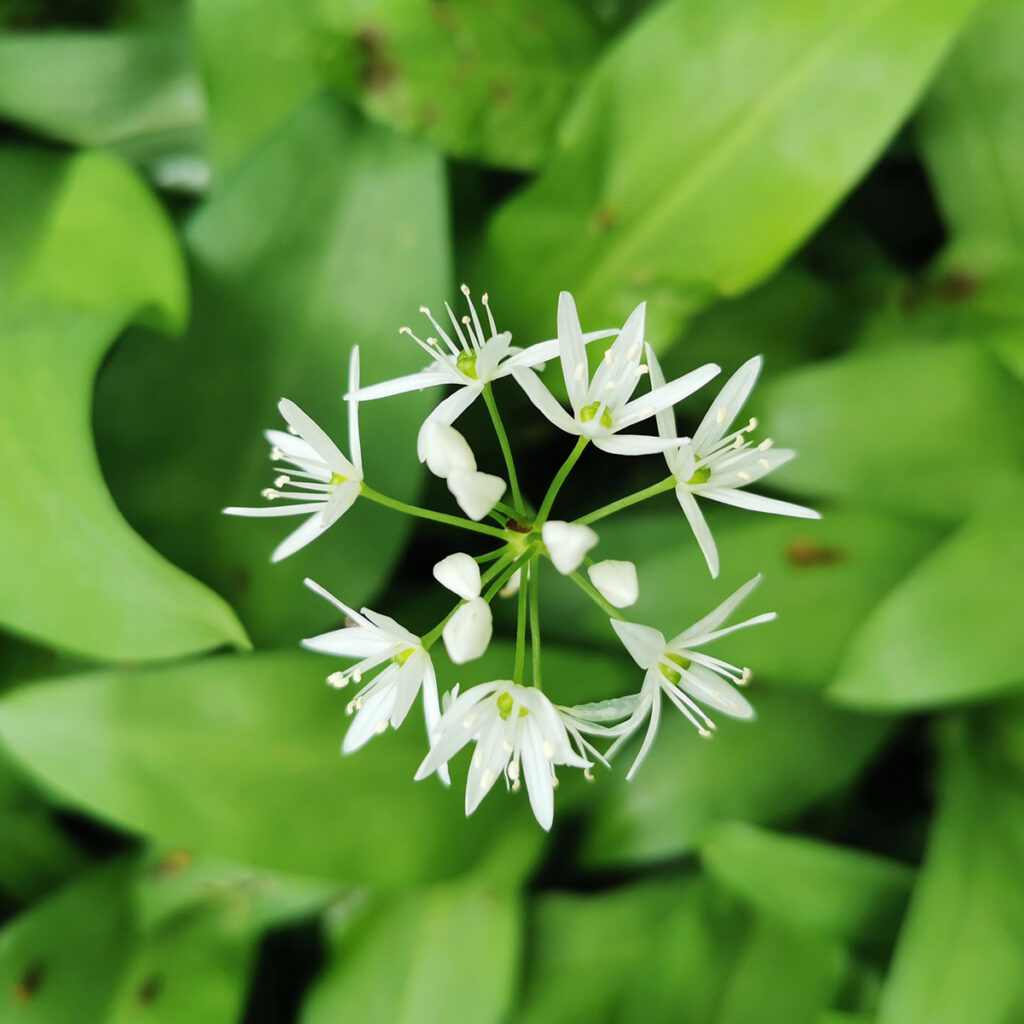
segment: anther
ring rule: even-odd
[[[767,438],[758,445],[758,449],[763,451],[771,448],[773,444],[773,440],[771,438]]]
[[[289,477],[285,475],[279,475],[274,481],[274,488],[282,488],[291,483],[291,481]]]
[[[638,379],[649,373],[649,367],[646,365],[639,365],[634,372],[635,379]]]
[[[271,450],[270,457],[272,461],[278,461],[284,459],[284,453],[279,447],[275,446]]]
[[[348,678],[343,672],[337,671],[330,674],[327,678],[327,682],[330,686],[341,689],[345,687],[348,683]]]
[[[727,407],[720,407],[716,413],[716,421],[719,425],[725,423],[728,415]]]
[[[411,337],[413,332],[411,330],[408,326],[403,326],[399,328],[399,333],[407,335]]]
[[[353,678],[357,684],[361,683],[362,679],[362,674],[358,671],[353,673]]]
[[[268,488],[261,491],[261,496],[268,500],[273,500],[280,496],[276,490]]]
[[[560,783],[558,777],[553,774],[552,777],[552,788],[557,789]]]
[[[464,283],[459,287],[462,294],[468,298],[470,294],[470,290],[468,286]]]
[[[420,313],[429,317],[431,315],[430,311],[428,307],[423,305],[418,308]]]
[[[583,772],[584,777],[587,782],[590,783],[594,782],[595,778],[593,774],[588,767]]]
[[[698,730],[700,737],[706,739],[711,737],[712,733],[708,729],[700,728]]]
[[[471,319],[468,315],[464,315],[461,319],[461,321],[466,327],[470,327],[471,323]]]
[[[489,295],[485,291],[481,297],[482,304],[486,306],[489,304]]]
[[[746,443],[743,438],[741,431],[735,439],[731,447],[734,449],[741,449],[745,447]]]
[[[518,777],[513,780],[512,787],[511,787],[513,792],[518,792],[521,787],[521,783]]]
[[[739,685],[748,685],[752,677],[752,673],[750,667],[743,667],[741,678],[738,681]]]
[[[506,751],[510,753],[514,751],[514,746],[509,740],[503,740],[503,746]]]
[[[356,709],[356,701],[352,700],[354,701],[350,701],[346,707],[346,714],[350,716],[353,714]]]
[[[748,432],[752,431],[756,429],[758,425],[758,421],[755,417],[751,417],[747,426],[745,429]]]
[[[746,482],[751,482],[752,478],[750,474],[744,471],[741,471],[737,473],[738,478]]]
[[[377,724],[375,728],[376,734],[382,734],[386,731],[388,724],[388,719],[381,719]]]

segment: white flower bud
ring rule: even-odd
[[[577,569],[582,562],[587,552],[597,544],[599,539],[597,533],[588,526],[560,521],[547,521],[542,527],[542,538],[555,567],[562,575],[568,575]]]
[[[486,516],[505,492],[506,482],[499,477],[474,471],[454,471],[447,478],[448,487],[462,510],[470,518],[477,521]]]
[[[522,572],[521,570],[516,570],[511,576],[506,584],[499,591],[499,597],[506,598],[516,595],[520,589]]]
[[[475,597],[459,608],[445,626],[442,635],[449,656],[454,664],[462,664],[480,657],[486,651],[492,635],[492,614],[489,606],[481,597]]]
[[[447,479],[453,472],[472,472],[476,470],[476,461],[468,442],[454,427],[440,422],[428,420],[421,429],[421,454],[429,469],[436,476]]]
[[[602,596],[615,607],[622,608],[632,606],[638,599],[638,578],[635,564],[629,561],[605,560],[591,566],[588,570],[589,579]]]
[[[481,575],[479,566],[473,558],[465,553],[460,552],[448,556],[434,565],[433,572],[435,579],[445,587],[467,601],[480,596],[481,588]]]

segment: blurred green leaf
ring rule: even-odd
[[[124,156],[142,163],[158,184],[200,189],[205,185],[207,172],[201,144],[206,102],[193,64],[189,40],[182,30],[156,32],[79,32],[11,33],[0,37],[0,115],[49,137],[81,146],[114,148]]]
[[[556,291],[572,289],[589,328],[621,323],[639,301],[648,300],[650,337],[663,348],[686,317],[720,295],[735,295],[767,276],[815,227],[862,174],[902,120],[974,4],[974,0],[879,0],[866,4],[792,0],[766,5],[746,0],[663,3],[636,21],[593,71],[561,128],[558,147],[540,179],[498,211],[491,225],[484,260],[492,290],[517,294],[517,319],[509,326],[530,336],[554,323]]]
[[[302,1024],[333,1024],[338,1021],[386,1021],[392,1024],[497,1024],[505,1019],[517,983],[521,923],[520,897],[516,889],[472,878],[383,897],[371,905],[361,926],[351,931],[347,924],[333,943],[332,958],[307,997],[300,1019]]]
[[[8,150],[0,154],[0,214],[11,217],[19,251],[0,262],[0,271],[9,274],[8,299],[0,311],[0,344],[5,368],[0,380],[0,474],[7,484],[0,520],[8,551],[0,587],[0,622],[14,631],[90,658],[166,658],[247,640],[234,614],[220,598],[162,558],[127,527],[105,487],[91,442],[90,411],[93,376],[110,343],[131,319],[141,316],[155,325],[178,329],[186,315],[186,297],[180,257],[164,214],[133,172],[110,154],[85,153],[54,165],[28,150]],[[39,167],[47,165],[41,190],[36,177]],[[23,193],[29,200],[25,211],[18,202]]]
[[[341,398],[347,388],[350,346],[360,343],[363,384],[387,379],[422,367],[423,354],[397,330],[421,304],[445,298],[449,268],[443,165],[435,152],[369,125],[323,99],[305,106],[200,208],[187,227],[186,239],[195,264],[196,313],[183,347],[176,350],[138,345],[121,347],[98,384],[98,443],[112,489],[132,521],[177,561],[230,596],[258,643],[290,643],[327,627],[337,612],[324,601],[303,599],[302,579],[309,574],[354,606],[370,600],[387,579],[410,529],[410,519],[360,500],[325,536],[280,565],[269,564],[270,552],[300,519],[245,520],[218,514],[223,505],[264,505],[259,492],[275,479],[262,429],[284,427],[275,405],[283,394],[294,400],[345,447],[347,410]],[[400,499],[414,499],[424,473],[415,455],[415,437],[434,392],[363,404],[360,413],[367,480],[373,487]]]
[[[762,611],[775,610],[780,618],[767,625],[742,631],[716,643],[712,654],[753,668],[755,675],[787,687],[822,688],[832,679],[846,645],[879,600],[910,570],[939,537],[937,529],[902,519],[880,517],[851,511],[827,511],[820,522],[710,508],[706,513],[724,565],[719,581],[710,579],[704,559],[672,494],[661,501],[675,511],[629,516],[600,523],[601,543],[594,558],[625,558],[637,563],[641,596],[636,605],[624,612],[630,620],[653,624],[672,637],[702,617],[752,576],[756,567],[765,577],[736,617],[736,621]],[[559,596],[561,636],[578,638],[581,630],[595,642],[621,649],[604,613],[579,592],[565,587]]]
[[[800,454],[777,473],[779,483],[811,495],[841,497],[879,509],[924,515],[940,520],[956,520],[970,513],[988,489],[1016,476],[1024,465],[1024,390],[982,347],[965,341],[940,344],[906,344],[855,352],[830,362],[801,367],[767,382],[759,398],[770,431]],[[979,416],[985,420],[984,443],[978,443]]]
[[[541,163],[553,142],[556,123],[580,76],[595,56],[597,35],[577,5],[566,0],[497,0],[484,7],[473,0],[428,4],[414,0],[328,0],[322,16],[325,30],[342,52],[333,62],[340,83],[371,118],[429,140],[454,155],[516,169],[533,169]]]
[[[1012,641],[1024,620],[1024,535],[1021,531],[1024,481],[1015,488],[1001,493],[916,568],[878,605],[851,645],[829,696],[846,705],[875,710],[911,710],[982,698],[1024,682],[1019,646]]]
[[[710,875],[753,906],[803,933],[817,934],[884,952],[890,949],[910,893],[914,871],[900,863],[848,848],[802,837],[776,834],[742,822],[728,822],[712,828],[701,851],[702,860]]]
[[[1003,768],[986,752],[987,740],[960,722],[947,723],[938,810],[925,859],[881,1001],[877,1024],[905,1024],[909,1021],[926,1021],[930,1024],[1004,1024],[1024,1017],[1024,975],[1020,968],[1024,952],[1024,896],[1020,867],[1024,853],[1024,792],[1018,779],[1008,778]]]
[[[60,799],[114,823],[190,849],[283,872],[386,885],[453,875],[473,859],[491,835],[501,809],[494,800],[466,821],[461,796],[444,788],[435,777],[415,784],[412,777],[428,746],[412,715],[403,730],[377,739],[351,758],[339,756],[340,740],[347,725],[344,696],[324,685],[322,659],[295,653],[219,657],[171,667],[76,676],[15,691],[0,701],[0,737],[17,760]]]
[[[919,135],[925,162],[953,237],[954,258],[985,267],[1007,253],[1024,251],[1024,187],[1019,169],[1024,165],[1024,69],[1021,65],[1019,41],[1024,35],[1024,6],[1017,0],[987,0],[971,22],[935,80],[918,117]]]
[[[890,728],[886,721],[839,712],[809,697],[776,692],[755,692],[752,698],[759,718],[750,724],[723,719],[713,740],[702,740],[683,716],[667,705],[657,738],[646,761],[630,783],[619,773],[603,781],[587,830],[583,851],[586,862],[594,866],[627,866],[665,859],[691,851],[705,840],[709,826],[732,818],[765,823],[779,821],[849,785],[886,738]],[[638,745],[634,742],[623,750],[618,760],[628,765]]]

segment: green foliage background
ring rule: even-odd
[[[0,945],[0,1021],[29,1024],[426,1022],[693,1022],[697,1024],[1013,1024],[1024,1021],[1024,89],[1023,0],[322,0],[12,0],[0,9]],[[373,602],[424,630],[436,621],[428,570],[452,540],[360,504],[323,539],[277,567],[266,560],[282,524],[223,519],[222,505],[252,503],[268,472],[260,434],[286,393],[341,437],[347,353],[360,343],[366,382],[417,369],[417,351],[395,332],[424,303],[439,306],[463,280],[490,293],[498,320],[524,342],[552,336],[557,291],[571,288],[589,329],[615,324],[646,298],[650,335],[671,370],[767,357],[752,411],[799,458],[771,478],[782,493],[823,509],[820,523],[712,511],[724,573],[713,583],[671,497],[603,526],[601,556],[636,560],[643,594],[635,617],[675,633],[758,569],[767,576],[755,600],[780,620],[722,643],[723,654],[755,668],[756,724],[726,723],[710,744],[671,717],[637,779],[565,780],[550,837],[534,826],[525,800],[495,792],[467,822],[458,792],[411,780],[424,740],[412,726],[342,760],[344,698],[322,685],[329,666],[296,643],[337,623],[299,583],[309,573],[352,603]],[[622,692],[637,682],[603,619],[568,590],[545,600],[546,679],[566,703]],[[364,406],[364,449],[373,486],[402,499],[447,500],[416,462],[413,440],[427,396]],[[533,494],[564,454],[512,386],[498,390]],[[650,482],[641,464],[577,475],[559,500],[582,511]],[[499,616],[499,637],[462,683],[506,673],[509,629]],[[485,423],[467,417],[475,448],[487,453]]]

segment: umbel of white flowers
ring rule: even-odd
[[[422,635],[369,608],[354,609],[309,579],[306,583],[346,617],[340,627],[303,641],[309,649],[347,660],[348,666],[327,676],[332,687],[355,689],[346,706],[352,718],[341,751],[353,754],[376,736],[402,725],[421,694],[428,745],[415,779],[436,774],[448,785],[450,761],[472,743],[465,798],[466,814],[474,812],[500,776],[512,792],[525,783],[532,811],[543,829],[551,828],[558,768],[580,769],[589,780],[596,762],[606,765],[642,729],[645,735],[626,778],[632,778],[656,739],[664,697],[706,738],[715,728],[709,711],[737,719],[753,719],[753,707],[735,687],[748,684],[752,673],[704,650],[725,634],[775,618],[768,612],[729,626],[724,623],[761,580],[757,575],[698,622],[667,639],[658,629],[623,617],[641,597],[637,568],[630,560],[590,557],[601,539],[592,524],[673,490],[713,578],[719,573],[719,555],[698,502],[710,500],[748,510],[809,518],[814,510],[745,490],[795,454],[749,438],[757,421],[731,431],[761,371],[761,357],[750,359],[722,386],[691,438],[678,435],[674,408],[720,372],[709,363],[668,382],[645,334],[645,306],[639,304],[622,327],[583,332],[572,295],[563,291],[557,303],[557,337],[520,347],[497,328],[488,295],[482,296],[486,326],[464,285],[468,313],[459,318],[446,302],[447,327],[422,307],[434,333],[424,338],[401,328],[430,359],[424,370],[361,388],[358,348],[352,350],[347,394],[349,459],[322,428],[287,398],[278,405],[289,431],[266,431],[277,473],[263,507],[230,507],[224,512],[244,516],[304,516],[304,522],[273,550],[273,562],[289,556],[324,533],[359,500],[458,529],[474,550],[458,550],[437,561],[432,574],[448,596],[445,613]],[[543,689],[540,586],[545,562],[558,606],[557,586],[574,585],[596,604],[644,675],[637,691],[623,671],[624,694],[605,700],[555,704]],[[445,484],[461,515],[409,504],[374,490],[364,477],[358,418],[359,403],[442,386],[453,388],[430,412],[414,438],[418,458]],[[546,420],[577,440],[536,505],[521,490],[510,438],[501,419],[493,384],[515,382]],[[668,476],[660,482],[574,518],[551,518],[561,487],[589,446],[614,456],[655,457],[667,463]],[[499,473],[482,471],[470,443],[452,424],[476,399],[483,399],[505,464]],[[494,599],[516,595],[515,651],[509,663],[474,674],[474,664],[491,650]],[[570,408],[566,409],[540,376],[545,364],[557,359]],[[455,674],[474,685],[439,693],[438,680]],[[554,679],[554,687],[585,688],[588,673],[582,668],[575,679]],[[353,528],[344,542],[362,542]],[[612,338],[599,354],[591,345]]]

